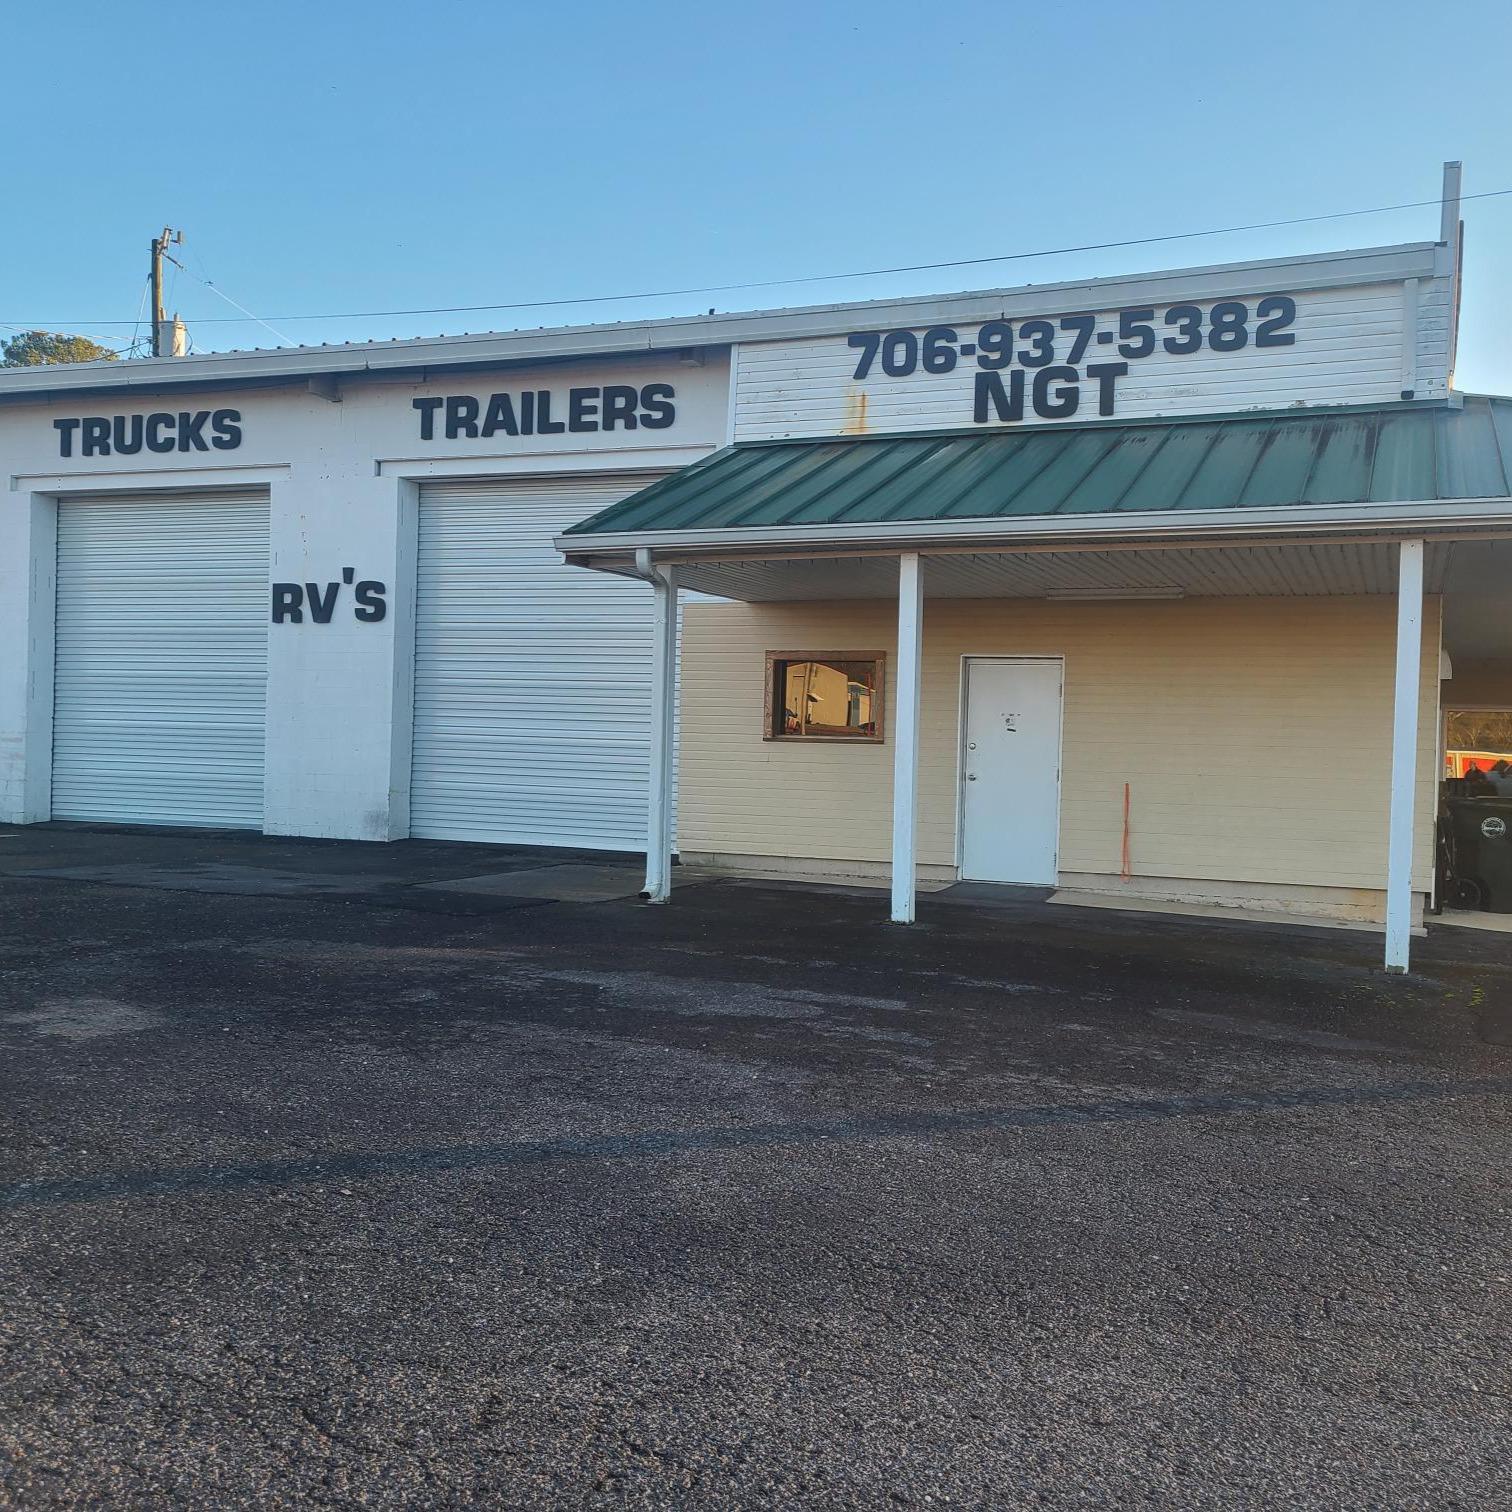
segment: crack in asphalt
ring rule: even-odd
[[[888,1114],[718,1128],[646,1131],[575,1138],[497,1142],[432,1148],[339,1154],[307,1159],[146,1171],[126,1171],[52,1180],[19,1181],[0,1187],[0,1207],[46,1206],[268,1186],[282,1187],[341,1179],[538,1165],[555,1161],[654,1158],[686,1153],[1069,1126],[1077,1126],[1430,1101],[1512,1092],[1512,1075],[1447,1082],[1422,1081],[1268,1091],[1252,1094],[1215,1094],[1023,1107]]]

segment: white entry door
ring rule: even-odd
[[[965,676],[965,717],[963,721],[961,871],[963,879],[1050,886],[1056,882],[1059,820],[1059,781],[1063,664],[1059,659],[967,658]]]

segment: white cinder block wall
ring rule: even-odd
[[[428,379],[347,380],[336,403],[298,386],[257,389],[84,395],[0,406],[0,772],[0,822],[32,822],[50,817],[54,524],[59,501],[78,493],[263,487],[269,496],[272,582],[339,582],[344,570],[386,584],[388,613],[376,623],[353,618],[353,586],[344,584],[330,623],[269,623],[264,826],[269,833],[384,840],[407,834],[413,637],[413,577],[418,488],[427,477],[548,477],[683,466],[725,443],[728,431],[729,363],[715,351],[696,367],[669,357],[633,357],[486,373],[439,370]],[[675,390],[675,420],[668,427],[489,438],[423,436],[413,398],[475,395],[485,407],[492,392],[551,388],[560,417],[567,389],[606,384],[670,384]],[[83,457],[61,457],[54,418],[205,409],[237,409],[243,438],[236,449]]]

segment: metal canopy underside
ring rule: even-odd
[[[1096,596],[1269,597],[1389,594],[1396,589],[1397,551],[1394,542],[1372,541],[1099,551],[965,552],[926,554],[921,561],[926,599],[1042,598],[1059,594]],[[788,602],[887,599],[897,596],[898,562],[893,554],[810,558],[701,560],[678,566],[679,583],[690,590],[751,602]],[[1426,588],[1435,594],[1450,588],[1463,554],[1485,552],[1491,542],[1429,544]]]
[[[1467,396],[1461,404],[1404,405],[1129,424],[1072,425],[1006,432],[739,444],[659,482],[573,527],[566,535],[591,548],[595,536],[793,526],[800,541],[803,527],[982,520],[1007,522],[1049,516],[1500,498],[1512,493],[1512,398]]]

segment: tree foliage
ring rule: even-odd
[[[5,342],[0,366],[13,367],[83,362],[101,360],[117,360],[117,353],[83,336],[34,330],[19,333]]]
[[[1503,752],[1512,751],[1512,713],[1501,711],[1451,711],[1447,717],[1447,745],[1449,749]]]

